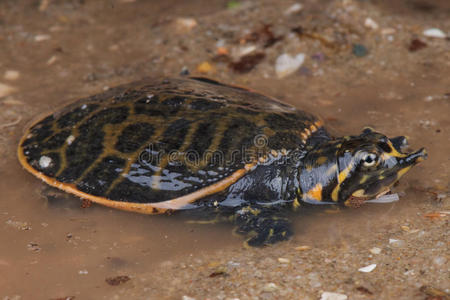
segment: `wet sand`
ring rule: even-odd
[[[286,13],[296,2],[271,0],[238,2],[237,6],[225,1],[166,1],[162,3],[139,1],[109,1],[87,2],[75,1],[50,1],[48,7],[37,1],[1,1],[0,7],[0,155],[0,276],[0,298],[5,299],[55,299],[69,297],[77,299],[186,299],[281,299],[319,299],[324,292],[335,292],[355,299],[445,299],[449,292],[449,245],[448,230],[450,162],[450,43],[448,38],[426,37],[422,31],[436,27],[448,34],[450,9],[447,1],[427,2],[397,1],[393,7],[389,1],[304,1],[302,10]],[[17,143],[28,124],[39,116],[79,98],[99,92],[108,87],[149,76],[178,75],[185,66],[191,74],[249,87],[321,116],[335,135],[358,134],[367,124],[389,136],[408,135],[412,149],[426,147],[430,158],[409,172],[394,189],[400,196],[400,202],[388,204],[368,204],[358,209],[337,210],[324,208],[300,212],[295,222],[295,236],[291,241],[260,249],[244,249],[241,237],[232,236],[230,224],[203,225],[189,224],[177,216],[147,216],[113,210],[95,205],[83,209],[78,198],[58,194],[51,203],[43,196],[47,191],[44,184],[23,170],[16,158]],[[292,55],[305,53],[305,61],[299,69],[286,77],[278,78],[275,69],[276,58],[285,53]],[[250,47],[265,56],[249,70],[230,67],[229,60],[238,62]],[[363,273],[357,269],[376,263],[374,271]],[[231,55],[219,57],[224,48]],[[269,35],[263,25],[270,25]]]

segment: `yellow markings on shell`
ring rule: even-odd
[[[317,131],[317,128],[313,123],[310,127],[310,131],[313,132]]]
[[[310,190],[306,193],[306,196],[311,199],[313,199],[317,201],[322,201],[322,191],[323,189],[322,184],[318,183]]]
[[[284,148],[281,149],[281,153],[283,156],[287,155],[287,150]]]
[[[273,149],[269,152],[271,153],[273,157],[278,157],[279,154],[278,151],[277,151]]]
[[[303,140],[307,140],[308,139],[308,135],[307,137],[306,133],[302,132],[301,135],[301,136]]]

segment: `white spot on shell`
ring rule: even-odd
[[[44,169],[49,167],[52,161],[52,159],[50,157],[46,156],[41,156],[39,160],[39,166]]]
[[[86,109],[87,107],[86,103],[85,105],[84,103],[81,107],[82,110]]]
[[[71,145],[71,144],[75,139],[76,138],[72,135],[71,135],[66,139],[66,143],[69,145]]]

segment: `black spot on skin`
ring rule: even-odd
[[[51,150],[56,149],[62,146],[70,135],[72,131],[68,130],[64,130],[54,135],[45,142],[42,143],[41,146],[42,149],[49,149]]]
[[[125,160],[117,157],[108,156],[104,158],[101,162],[84,177],[77,186],[79,190],[95,196],[100,196],[104,195],[107,190],[114,180],[118,178],[121,173],[126,162]]]
[[[378,143],[378,147],[380,147],[384,152],[389,153],[392,151],[391,147],[386,143],[380,142],[382,143]]]
[[[62,128],[71,127],[75,125],[92,112],[100,106],[96,104],[85,104],[67,113],[60,117],[57,121],[59,128]]]
[[[195,110],[206,111],[211,110],[218,109],[224,106],[224,104],[219,102],[206,99],[195,99],[190,105],[190,107]]]
[[[148,142],[150,138],[154,132],[154,128],[151,124],[145,123],[136,123],[126,127],[118,138],[115,148],[119,151],[124,153],[128,153],[133,152],[139,149],[143,145]]]

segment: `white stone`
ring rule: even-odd
[[[376,267],[378,265],[374,264],[372,264],[367,266],[366,266],[358,269],[358,271],[366,273],[372,272]]]
[[[0,98],[8,96],[13,93],[16,89],[14,87],[1,83],[0,84]]]
[[[20,75],[19,71],[13,70],[7,70],[4,75],[4,79],[9,80],[17,80],[20,76]]]
[[[279,259],[278,257],[278,262],[284,264],[289,264],[290,262],[290,260],[289,259],[280,257]]]
[[[46,41],[44,40],[48,40],[52,37],[50,35],[46,34],[38,34],[40,35],[36,35],[34,38],[35,41],[37,42]]]
[[[348,298],[348,296],[347,295],[331,292],[323,292],[321,295],[321,296],[320,300],[347,300]]]
[[[278,286],[274,283],[270,282],[272,283],[268,283],[263,287],[263,291],[268,292],[273,292],[277,290],[278,288]]]
[[[374,247],[369,250],[372,254],[376,255],[380,254],[382,250],[381,249],[377,247]]]
[[[41,156],[39,160],[39,166],[44,169],[49,167],[52,161],[53,160],[49,157],[44,155],[45,156]]]
[[[278,78],[283,78],[293,73],[299,69],[303,63],[305,59],[305,54],[301,53],[298,54],[294,57],[286,53],[281,55],[276,59],[275,70],[276,74]]]
[[[71,144],[75,139],[76,138],[72,135],[71,135],[66,139],[66,143],[69,145],[71,145]]]
[[[297,13],[303,9],[303,5],[300,3],[296,3],[292,5],[287,9],[286,9],[284,13],[285,15],[289,15]]]
[[[198,23],[197,22],[194,18],[180,18],[176,19],[176,25],[179,30],[184,31],[189,31],[196,27]]]
[[[443,31],[437,28],[431,28],[423,31],[423,35],[428,37],[439,38],[446,38],[447,36]]]
[[[366,18],[364,24],[366,27],[371,29],[376,30],[380,27],[379,26],[374,20],[370,18]]]

